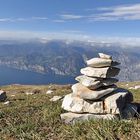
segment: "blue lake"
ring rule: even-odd
[[[4,66],[0,66],[0,85],[18,84],[35,84],[39,85],[46,84],[71,84],[75,83],[74,77],[66,76],[55,75],[41,74],[34,72],[19,70],[11,68],[9,68]]]

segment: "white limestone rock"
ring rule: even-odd
[[[99,88],[95,90],[91,90],[88,88],[79,83],[75,84],[72,86],[72,92],[73,90],[72,96],[77,96],[83,99],[95,100],[99,99],[104,96],[112,92],[117,89],[117,85],[116,87],[115,85],[107,87]]]
[[[78,97],[73,97],[72,94],[69,94],[65,96],[63,101],[62,103],[62,107],[63,109],[71,112],[80,113],[87,113],[85,112],[92,113],[98,113],[102,114],[104,113],[103,102],[101,101],[96,102],[86,101]]]
[[[88,77],[85,75],[81,75],[75,78],[75,80],[76,80],[82,84],[83,85],[91,89],[96,89],[102,86],[101,79],[97,78]]]
[[[52,90],[49,90],[45,93],[47,94],[51,94],[55,91]]]
[[[129,103],[133,101],[133,97],[132,93],[127,90],[123,89],[119,89],[121,88],[118,89],[111,94],[105,96],[100,100],[103,100],[104,104],[104,113],[115,114],[120,114],[123,109],[127,103]]]
[[[137,89],[140,89],[140,85],[138,85],[133,88]]]
[[[94,77],[105,78],[115,77],[114,76],[118,75],[118,74],[120,70],[119,68],[113,67],[109,67],[99,68],[85,67],[87,68],[82,68],[81,71],[82,74],[90,77]]]
[[[85,121],[89,121],[95,119],[93,120],[101,119],[110,120],[114,119],[118,119],[118,116],[109,114],[100,115],[94,114],[79,114],[68,112],[70,113],[64,113],[60,115],[62,121],[63,121],[68,124],[75,124],[77,122]]]
[[[98,53],[99,57],[105,59],[112,59],[112,56],[102,53]]]
[[[9,105],[10,103],[10,101],[7,101],[2,104],[6,105]]]
[[[89,112],[87,113],[110,114],[121,114],[122,111],[127,103],[129,103],[133,101],[133,98],[132,93],[129,92],[129,91],[121,89],[119,89],[113,92],[113,93],[106,96],[105,96],[99,100],[93,101],[89,100],[85,100],[80,98],[77,96],[73,96],[73,93],[71,94],[66,95],[63,101],[62,106],[63,109],[69,111],[77,113],[84,113]]]
[[[98,68],[107,67],[111,66],[112,60],[110,59],[97,58],[93,58],[89,60],[88,59],[87,64],[88,66]]]
[[[27,92],[24,94],[29,95],[34,95],[36,93],[31,92]]]
[[[63,96],[52,96],[54,97],[50,99],[50,101],[55,102],[60,100],[63,99]]]
[[[96,89],[103,86],[108,86],[112,85],[117,82],[118,82],[118,80],[114,78],[105,78],[107,79],[99,78],[95,78],[89,77],[85,75],[81,75],[75,78],[75,80],[76,80],[82,84],[83,85],[89,88],[90,89]]]

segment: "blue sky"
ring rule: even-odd
[[[71,37],[75,38],[75,37],[79,38],[98,37],[108,38],[112,37],[117,38],[126,38],[128,39],[133,38],[137,40],[140,38],[140,0],[0,0],[0,37],[5,36],[16,36],[14,37],[21,36],[43,36],[56,37],[56,38],[61,36],[63,38]]]

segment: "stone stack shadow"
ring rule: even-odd
[[[123,118],[121,119],[126,119],[130,118],[134,116],[137,109],[137,107],[131,103],[133,100],[133,95],[128,90],[119,88],[114,84],[118,82],[118,79],[114,78],[111,78],[117,76],[119,73],[120,69],[116,67],[119,63],[115,61],[113,61],[111,56],[106,54],[100,53],[99,54],[99,58],[93,58],[87,61],[87,67],[81,69],[81,75],[75,78],[79,82],[72,86],[72,93],[65,96],[63,101],[62,104],[62,108],[69,112],[61,114],[61,119],[66,123],[74,123],[78,121],[84,120],[95,119],[118,119]]]

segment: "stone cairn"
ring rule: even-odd
[[[65,96],[63,101],[62,104],[62,108],[67,111],[69,112],[61,114],[61,119],[66,123],[74,123],[78,121],[84,120],[95,119],[127,119],[132,117],[136,114],[137,107],[131,103],[133,100],[133,95],[129,91],[124,89],[119,88],[114,84],[119,81],[115,78],[111,78],[117,76],[120,70],[119,68],[115,67],[115,66],[119,65],[119,63],[115,61],[113,61],[111,56],[107,55],[108,54],[99,53],[99,58],[93,58],[87,61],[87,66],[89,67],[83,68],[81,70],[81,74],[84,74],[77,77],[76,78],[76,79],[79,83],[74,84],[72,87],[72,93]]]

